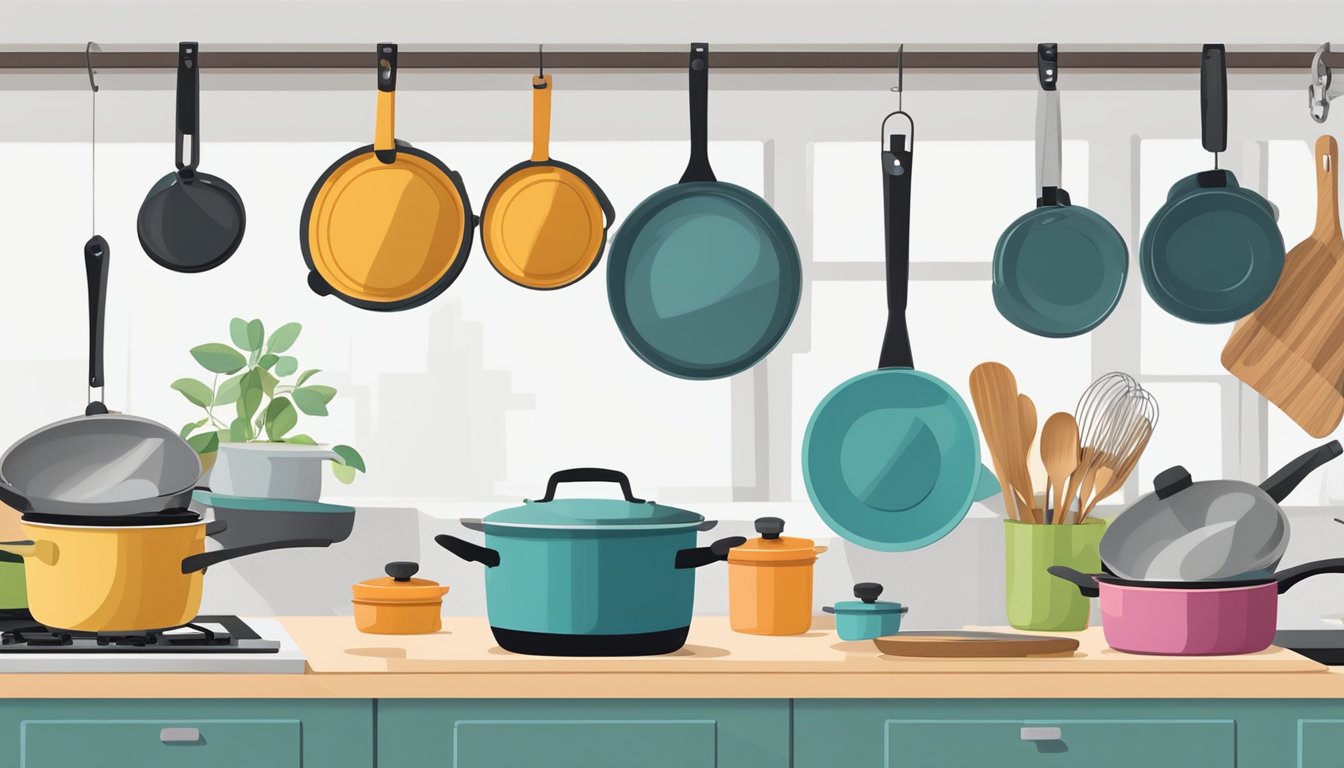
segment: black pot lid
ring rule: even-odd
[[[162,511],[115,516],[70,515],[30,512],[23,514],[21,520],[26,523],[88,527],[130,527],[175,525],[195,523],[202,521],[202,515],[187,509],[170,509]]]

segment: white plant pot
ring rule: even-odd
[[[222,443],[219,447],[217,457],[209,478],[209,486],[214,493],[245,497],[317,501],[321,498],[323,461],[339,459],[338,454],[326,447],[283,443]]]

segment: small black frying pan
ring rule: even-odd
[[[166,174],[150,190],[139,211],[138,233],[143,249],[158,264],[174,271],[192,273],[213,269],[228,259],[241,243],[245,227],[245,208],[236,190],[221,178],[196,170],[199,159],[199,68],[197,64],[198,45],[192,41],[179,44],[175,148],[176,171]],[[184,140],[191,138],[190,163],[184,163]]]

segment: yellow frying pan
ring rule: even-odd
[[[354,306],[379,311],[400,310],[418,306],[441,294],[460,274],[471,248],[475,222],[461,177],[432,155],[395,139],[394,125],[397,45],[378,44],[377,118],[374,144],[360,147],[335,162],[318,180],[306,200],[299,229],[304,258],[310,269],[309,286],[320,295],[335,295]]]
[[[560,288],[580,280],[598,265],[605,246],[607,229],[616,217],[611,203],[598,185],[586,174],[572,166],[549,158],[549,140],[552,80],[550,75],[533,77],[533,151],[530,159],[509,169],[489,191],[482,213],[482,243],[488,258],[498,272],[512,282],[525,287],[543,290]]]

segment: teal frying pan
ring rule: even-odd
[[[1277,226],[1275,207],[1254,191],[1241,188],[1231,171],[1217,169],[1217,153],[1226,149],[1226,75],[1225,52],[1223,45],[1204,45],[1201,72],[1202,137],[1204,149],[1214,153],[1216,169],[1185,177],[1172,186],[1167,200],[1146,227],[1141,240],[1139,262],[1144,284],[1151,298],[1166,312],[1190,322],[1213,324],[1231,322],[1250,314],[1270,296],[1279,281],[1285,259],[1285,244]]]
[[[802,462],[806,487],[813,505],[829,527],[844,539],[881,552],[918,549],[943,537],[963,519],[973,500],[992,492],[993,483],[983,482],[978,430],[965,402],[948,384],[914,368],[905,314],[908,294],[911,181],[913,153],[913,122],[905,112],[894,112],[883,121],[882,135],[885,144],[887,119],[899,115],[910,121],[910,143],[907,149],[905,135],[891,135],[889,150],[881,153],[886,213],[886,280],[888,316],[878,370],[857,375],[831,391],[816,408],[805,432]]]
[[[797,247],[785,224],[765,200],[745,188],[716,180],[707,155],[708,44],[691,45],[690,74],[691,157],[681,182],[659,190],[635,208],[613,238],[608,263],[608,297],[613,316],[628,345],[645,362],[664,373],[687,379],[717,379],[744,371],[763,359],[777,344],[791,324],[801,297],[801,265]]]
[[[1088,333],[1102,323],[1117,306],[1125,286],[1128,267],[1128,251],[1122,236],[1106,219],[1085,207],[1071,205],[1069,194],[1061,187],[1061,137],[1056,44],[1038,45],[1038,74],[1041,85],[1037,115],[1037,207],[1015,220],[998,240],[993,265],[992,296],[1001,315],[1021,329],[1043,337],[1062,338]]]

